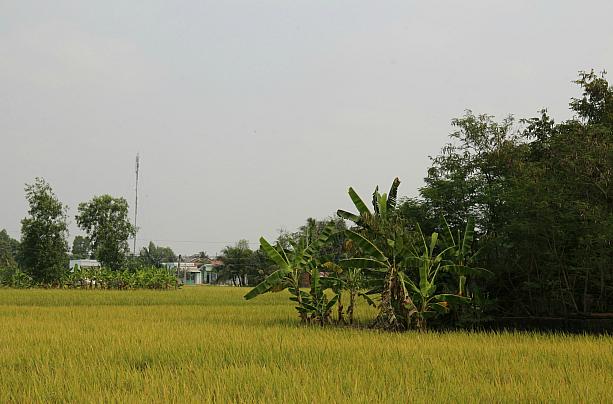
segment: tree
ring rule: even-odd
[[[249,248],[249,244],[247,240],[240,240],[233,246],[226,246],[223,250],[220,258],[223,262],[223,266],[220,270],[218,281],[231,280],[235,286],[245,286],[245,278],[249,275],[253,275],[255,271],[253,251]]]
[[[4,229],[0,233],[0,267],[15,267],[17,264],[17,260],[19,245],[19,241],[12,239]]]
[[[25,270],[36,282],[49,283],[57,282],[68,269],[68,247],[66,239],[67,233],[67,207],[60,202],[54,193],[50,185],[42,178],[36,178],[34,184],[26,184],[25,191],[29,207],[28,216],[21,221],[21,240],[19,252],[19,261]]]
[[[253,264],[251,275],[248,280],[250,284],[257,284],[261,282],[269,275],[277,269],[273,261],[267,255],[261,247],[253,252],[251,261]]]
[[[449,313],[450,303],[466,303],[468,299],[453,293],[441,293],[446,287],[438,279],[442,273],[448,270],[446,257],[451,248],[439,247],[438,233],[434,231],[428,241],[419,226],[414,231],[397,212],[397,190],[400,183],[397,177],[393,182],[388,194],[380,194],[377,187],[374,192],[372,201],[373,211],[369,209],[353,188],[349,188],[349,195],[359,213],[355,214],[342,210],[337,211],[339,216],[355,223],[357,227],[351,230],[346,230],[345,234],[359,252],[355,257],[340,260],[340,266],[349,269],[362,268],[371,288],[370,293],[380,293],[380,301],[378,305],[378,314],[373,324],[374,327],[394,331],[407,329],[413,326],[420,330],[426,330],[427,318],[432,318],[441,313]],[[467,256],[468,251],[462,253]]]
[[[462,228],[462,218],[467,215],[475,218],[475,243],[481,253],[474,260],[476,265],[490,269],[494,275],[482,280],[479,286],[495,296],[499,314],[522,315],[563,315],[588,314],[593,311],[610,312],[613,307],[613,270],[613,127],[613,89],[602,75],[593,72],[581,72],[576,82],[582,89],[581,97],[571,99],[570,106],[577,117],[557,124],[543,109],[537,117],[518,121],[523,125],[517,133],[510,132],[513,121],[509,118],[497,123],[488,115],[474,115],[469,112],[463,117],[453,121],[458,130],[451,135],[455,144],[446,146],[440,155],[434,159],[421,193],[428,217],[441,218],[445,216],[454,232]]]
[[[167,262],[175,262],[177,258],[175,254],[171,248],[167,247],[157,246],[151,241],[147,247],[143,247],[140,252],[140,258],[145,265],[149,266],[158,267],[162,267],[162,263]]]
[[[83,236],[79,235],[74,238],[72,247],[71,251],[71,255],[72,259],[85,259],[90,258],[91,254],[91,248],[88,239]]]
[[[128,239],[135,235],[135,229],[128,219],[128,202],[123,198],[114,198],[109,195],[95,196],[91,201],[79,204],[76,220],[79,227],[85,231],[95,256],[103,265],[115,270],[119,270],[125,265],[126,257],[130,253]]]

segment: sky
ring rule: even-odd
[[[80,233],[74,219],[78,204],[101,194],[125,197],[133,209],[135,155],[141,153],[137,244],[150,242],[170,246],[178,253],[219,252],[224,246],[246,238],[255,249],[260,235],[274,240],[280,229],[294,230],[309,217],[326,218],[340,208],[353,210],[347,191],[350,185],[367,198],[377,184],[386,190],[397,175],[401,180],[400,196],[417,196],[431,157],[447,142],[452,120],[468,109],[497,116],[533,117],[545,106],[557,121],[570,118],[569,99],[580,94],[573,82],[579,70],[613,69],[613,1],[337,1],[333,0],[223,1],[83,1],[0,0],[0,226],[19,239],[20,222],[27,212],[23,188],[38,176],[46,178],[61,201],[69,206],[70,239]]]

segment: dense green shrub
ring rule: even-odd
[[[110,289],[168,289],[178,287],[177,279],[173,272],[164,269],[151,267],[147,268],[141,268],[134,271],[127,270],[121,270],[117,271],[106,268],[94,269],[85,269],[77,267],[62,280],[62,286],[69,288]]]
[[[27,288],[33,285],[33,278],[15,266],[10,266],[8,267],[0,267],[0,286],[18,288]]]
[[[76,266],[72,272],[67,272],[60,281],[52,284],[34,282],[33,278],[15,266],[9,267],[0,267],[0,286],[15,288],[50,287],[93,289],[118,289],[122,290],[133,289],[169,289],[178,287],[178,282],[174,273],[165,269],[155,268],[141,268],[135,271],[126,270],[114,271],[106,268],[96,269],[84,269]]]

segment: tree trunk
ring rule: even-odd
[[[354,310],[356,294],[356,290],[352,289],[350,290],[349,301],[349,305],[347,311],[347,313],[349,324],[353,325],[354,323]]]
[[[299,288],[296,288],[296,294],[297,303],[299,307],[302,307],[302,299],[301,294]],[[306,313],[300,311],[299,316],[301,320],[301,323],[307,323],[307,317]]]
[[[339,297],[337,302],[338,308],[338,316],[337,323],[340,324],[346,324],[343,311],[344,310],[342,302],[342,289],[338,292]]]
[[[397,317],[393,306],[394,292],[397,282],[397,269],[392,266],[386,276],[383,292],[381,294],[381,302],[379,306],[379,312],[373,324],[373,327],[391,331],[397,331],[403,329],[403,328]]]

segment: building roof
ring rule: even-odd
[[[101,263],[94,259],[75,259],[69,261],[69,268],[74,268],[76,264],[80,267],[101,267]]]

